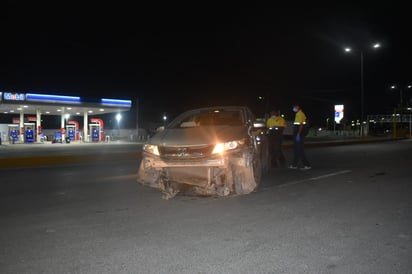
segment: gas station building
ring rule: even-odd
[[[132,100],[102,98],[98,99],[85,98],[76,96],[71,96],[31,93],[0,92],[0,114],[17,114],[12,119],[11,123],[7,125],[7,140],[13,143],[18,142],[22,143],[43,142],[42,115],[49,115],[60,116],[60,128],[54,137],[57,142],[65,140],[91,142],[105,141],[103,120],[99,118],[99,115],[129,111],[132,104]],[[83,116],[83,128],[79,129],[79,121],[69,118]]]

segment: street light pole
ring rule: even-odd
[[[361,75],[361,119],[360,128],[360,132],[361,138],[363,135],[363,130],[364,112],[364,68],[363,63],[364,65],[363,56],[363,50],[360,50],[360,57]]]
[[[360,125],[360,135],[363,136],[364,134],[363,130],[364,124],[364,78],[364,58],[363,49],[361,48],[362,49],[358,49],[360,53],[360,62],[361,82],[361,106]],[[380,48],[381,45],[378,43],[376,43],[372,45],[372,48],[375,49]],[[351,52],[352,50],[352,48],[348,47],[344,48],[345,52]]]
[[[399,104],[399,108],[402,109],[403,107],[403,90],[404,92],[403,87],[404,89],[403,85],[397,85],[395,84],[390,86],[390,89],[394,90],[397,89],[399,90],[400,99]],[[412,87],[411,85],[407,85],[406,88],[407,89],[411,89]],[[409,105],[405,106],[408,107],[408,106]]]

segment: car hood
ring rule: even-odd
[[[188,146],[209,145],[214,144],[217,142],[226,142],[230,141],[244,139],[247,135],[247,129],[243,126],[218,126],[216,127],[200,127],[186,128],[166,129],[162,131],[155,134],[149,141],[150,144],[162,146]]]

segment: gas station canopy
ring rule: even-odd
[[[68,96],[44,94],[32,93],[24,93],[0,92],[0,113],[7,114],[19,113],[24,112],[24,114],[32,114],[41,113],[41,115],[56,115],[69,114],[72,116],[83,116],[85,112],[89,115],[98,115],[118,112],[129,111],[132,103],[131,100],[113,99],[104,98],[98,99],[93,99],[74,96]]]
[[[37,137],[42,135],[41,115],[53,115],[60,116],[61,124],[59,135],[54,138],[61,140],[65,139],[66,127],[69,134],[69,138],[74,140],[95,141],[104,141],[104,129],[103,120],[99,118],[91,118],[89,123],[89,116],[100,115],[116,112],[129,111],[132,103],[131,100],[113,99],[104,98],[98,99],[83,98],[76,96],[70,96],[30,93],[0,92],[0,114],[18,114],[19,118],[14,119],[12,124],[8,125],[9,131],[8,135],[13,144],[16,142],[42,142],[42,139]],[[79,129],[79,122],[76,120],[68,120],[72,116],[83,116],[83,129]],[[26,117],[24,115],[36,115]],[[90,137],[89,130],[92,134]]]

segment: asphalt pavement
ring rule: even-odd
[[[36,143],[23,143],[9,144],[8,142],[0,144],[0,168],[7,168],[29,166],[34,166],[56,164],[63,164],[67,163],[103,160],[108,158],[112,159],[116,157],[128,157],[132,159],[138,159],[140,151],[144,141],[139,142],[117,141],[93,143],[79,142],[78,141],[67,143],[54,143],[50,142]],[[369,142],[382,142],[398,140],[400,138],[384,137],[377,137],[369,136],[365,137],[328,135],[329,136],[307,136],[305,142],[305,146],[309,147],[316,146],[327,146],[346,145]],[[294,145],[291,136],[285,136],[283,146],[288,149]]]

